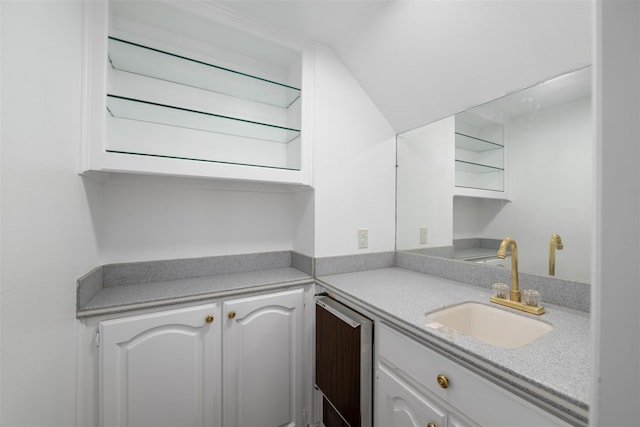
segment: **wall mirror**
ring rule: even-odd
[[[510,269],[510,260],[497,259],[497,249],[502,238],[511,237],[517,241],[519,271],[589,283],[592,221],[593,139],[591,100],[591,66],[545,80],[547,81],[397,136],[397,199],[396,250],[436,256]]]

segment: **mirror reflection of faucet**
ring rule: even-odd
[[[563,250],[563,244],[560,235],[553,233],[550,238],[549,255],[549,276],[555,276],[555,258],[556,250]]]

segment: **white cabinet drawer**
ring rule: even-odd
[[[406,373],[427,389],[442,398],[448,400],[451,390],[462,385],[456,381],[445,390],[439,386],[437,380],[438,375],[443,375],[450,379],[455,378],[455,371],[460,367],[453,370],[450,363],[416,341],[405,336],[379,323],[375,334],[378,338],[378,347],[379,355],[393,365]]]
[[[414,340],[384,325],[378,324],[376,330],[379,356],[407,374],[417,382],[445,400],[462,413],[481,425],[495,427],[506,426],[511,427],[570,426],[563,421],[454,362],[431,350]],[[448,388],[442,388],[437,381],[438,375],[444,375],[448,380]]]

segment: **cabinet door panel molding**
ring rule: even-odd
[[[186,426],[219,425],[220,415],[220,393],[215,386],[220,376],[218,365],[219,359],[216,355],[220,333],[219,323],[208,322],[209,316],[216,316],[218,309],[217,303],[202,306],[134,316],[101,322],[99,328],[101,340],[100,369],[101,395],[100,414],[101,426],[125,425]]]
[[[261,295],[224,302],[223,311],[227,314],[224,320],[223,353],[224,366],[223,381],[223,390],[233,398],[224,401],[224,424],[233,426],[286,425],[294,426],[302,424],[301,400],[302,396],[301,384],[302,372],[301,358],[302,352],[302,329],[303,289],[272,294]]]

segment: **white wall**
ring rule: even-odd
[[[270,188],[260,191],[251,188],[226,190],[220,188],[219,184],[195,180],[187,180],[164,177],[125,175],[114,174],[110,180],[96,188],[91,188],[87,191],[99,247],[101,264],[110,263],[275,251],[292,249],[294,232],[299,221],[294,215],[293,193],[277,192]]]
[[[640,317],[638,307],[640,303],[640,226],[640,182],[639,163],[640,119],[640,4],[636,1],[609,1],[597,0],[596,5],[595,83],[596,109],[596,168],[598,180],[596,188],[596,215],[592,296],[592,321],[594,357],[590,426],[635,426],[640,418]]]
[[[544,274],[548,271],[549,241],[552,233],[558,233],[563,241],[564,249],[556,252],[556,276],[588,282],[590,278],[591,228],[593,223],[592,206],[593,173],[591,100],[588,99],[516,118],[506,123],[505,130],[509,143],[508,177],[512,203],[505,206],[485,231],[488,235],[500,235],[496,232],[502,229],[502,236],[510,235],[518,241],[522,270]]]
[[[483,231],[486,226],[487,220],[483,206],[483,200],[478,198],[462,197],[453,197],[453,239],[459,239],[485,237]],[[486,204],[492,207],[502,207],[505,202],[497,200],[489,200]]]
[[[593,222],[592,208],[593,170],[591,102],[587,99],[513,118],[505,123],[505,131],[508,157],[507,166],[507,179],[511,202],[456,199],[453,209],[457,212],[454,237],[481,237],[499,239],[509,236],[517,241],[519,253],[519,267],[520,271],[547,275],[549,242],[552,233],[559,233],[564,243],[564,249],[556,252],[556,276],[586,282],[590,282],[591,229]],[[462,212],[475,212],[478,218],[464,218]],[[472,233],[473,226],[479,227]]]
[[[1,254],[2,258],[0,306],[1,310],[1,426],[74,426],[75,386],[75,280],[98,263],[98,255],[82,179],[76,174],[80,139],[82,7],[79,2],[51,1],[40,2],[2,1],[0,5],[1,23],[1,148]]]
[[[315,248],[314,250],[315,240],[314,228],[315,216],[315,195],[313,190],[296,192],[292,195],[293,199],[293,217],[295,220],[293,234],[293,245],[292,249],[297,252],[309,256],[314,256]]]
[[[451,116],[415,130],[398,135],[397,160],[398,165],[397,174],[397,231],[396,242],[398,250],[446,246],[452,246],[453,220],[453,201],[452,194],[455,178],[453,163],[455,146],[455,117]],[[427,227],[427,244],[420,244],[420,227]]]
[[[315,256],[319,257],[395,250],[395,133],[353,77],[330,50],[319,46],[315,60],[316,69],[314,86],[314,175],[313,179],[315,190]],[[369,247],[360,251],[357,246],[357,230],[363,228],[368,229]]]

